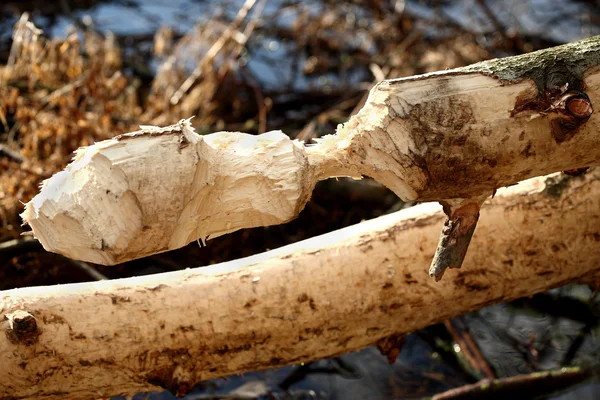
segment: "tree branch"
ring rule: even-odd
[[[570,388],[571,387],[586,381],[598,375],[598,370],[593,368],[586,368],[575,367],[571,368],[566,368],[556,371],[549,371],[537,372],[530,374],[498,379],[485,379],[473,384],[452,389],[440,394],[433,396],[431,400],[456,400],[503,399],[510,398],[514,396],[518,398],[536,398]]]
[[[600,256],[600,170],[591,170],[582,177],[557,176],[550,178],[537,178],[501,191],[482,207],[480,224],[462,270],[449,270],[444,284],[430,280],[426,269],[436,246],[436,232],[445,216],[436,204],[424,204],[259,255],[209,267],[113,281],[18,289],[0,293],[0,313],[5,316],[0,337],[0,397],[39,398],[86,398],[135,393],[162,387],[181,394],[198,382],[220,376],[308,361],[360,349],[391,336],[396,337],[484,306],[538,293],[571,282],[597,282],[600,277],[597,262]]]
[[[166,128],[150,127],[79,150],[72,165],[44,183],[41,193],[28,203],[23,217],[46,249],[89,262],[113,264],[181,247],[193,241],[210,239],[242,228],[280,224],[296,217],[306,204],[317,181],[336,176],[371,176],[407,201],[439,201],[445,204],[448,218],[431,274],[439,279],[447,267],[460,267],[476,224],[480,204],[498,188],[535,176],[600,164],[600,120],[592,107],[600,101],[600,37],[516,57],[493,60],[454,70],[380,82],[372,90],[364,107],[334,134],[323,138],[309,148],[278,131],[255,136],[225,131],[205,136],[196,135],[187,120]]]

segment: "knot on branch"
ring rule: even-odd
[[[551,133],[554,140],[559,144],[571,138],[576,134],[579,127],[587,122],[593,113],[593,106],[589,97],[585,92],[585,85],[582,81],[578,81],[570,85],[566,83],[561,86],[550,87],[541,92],[536,97],[532,98],[527,95],[519,97],[511,114],[513,117],[532,112],[547,116],[551,119]]]
[[[22,310],[18,310],[4,316],[8,323],[8,327],[6,334],[11,343],[16,344],[23,344],[28,346],[35,343],[41,333],[38,327],[37,322],[34,316],[27,312]]]
[[[559,118],[552,119],[552,135],[556,142],[560,143],[574,136],[578,128],[585,123],[589,119],[593,112],[593,108],[590,100],[586,93],[576,90],[568,90],[555,100],[549,109],[549,112],[555,112]]]

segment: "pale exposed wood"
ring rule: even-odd
[[[288,221],[299,213],[311,194],[315,180],[307,176],[307,160],[301,144],[291,140],[281,132],[271,132],[258,136],[232,132],[223,132],[202,137],[194,132],[187,120],[177,125],[164,128],[146,127],[140,132],[105,141],[79,151],[74,160],[66,169],[45,182],[41,193],[29,203],[23,216],[31,225],[37,237],[47,250],[64,254],[72,258],[103,264],[111,264],[183,246],[198,239],[204,240],[246,227],[273,225]]]
[[[316,181],[335,176],[371,176],[406,200],[439,201],[456,205],[451,213],[469,203],[477,206],[496,189],[533,176],[600,164],[600,117],[592,110],[600,101],[600,38],[592,39],[518,57],[490,61],[460,69],[383,82],[374,87],[364,108],[337,132],[308,147],[276,131],[257,136],[225,132],[199,137],[185,120],[169,128],[145,128],[140,132],[80,149],[72,165],[46,182],[38,196],[28,203],[23,217],[46,249],[74,258],[104,264],[113,264],[184,246],[195,240],[205,240],[243,228],[282,223],[296,217],[308,200]],[[463,254],[441,252],[439,258],[460,264]],[[466,251],[468,240],[458,249]]]
[[[1,327],[8,335],[0,334],[0,397],[35,398],[97,398],[152,389],[159,385],[177,392],[199,381],[230,374],[322,358],[362,348],[392,334],[406,333],[472,310],[584,279],[591,281],[600,278],[600,170],[592,170],[582,178],[537,178],[502,191],[483,207],[479,226],[462,270],[450,270],[442,283],[429,279],[427,268],[436,246],[437,232],[444,217],[438,204],[428,203],[253,257],[209,267],[121,280],[12,290],[0,293],[0,313],[7,318]],[[37,329],[31,329],[32,317],[37,321]]]

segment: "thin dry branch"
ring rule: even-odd
[[[256,0],[246,0],[242,7],[240,9],[234,21],[229,25],[225,31],[211,47],[203,58],[199,61],[198,65],[173,95],[170,99],[171,104],[177,104],[185,94],[201,76],[206,64],[211,63],[216,56],[221,50],[228,40],[230,40],[233,34],[247,16],[249,12],[256,2]]]
[[[573,367],[574,368],[565,368],[555,371],[549,371],[537,372],[530,374],[498,379],[485,379],[474,384],[452,389],[440,394],[433,396],[431,400],[461,400],[494,399],[521,398],[536,398],[556,392],[564,390],[598,376],[598,371],[593,368],[589,368]]]

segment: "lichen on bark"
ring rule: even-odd
[[[582,82],[584,73],[588,68],[600,65],[600,35],[584,40],[517,56],[484,61],[456,70],[466,72],[484,72],[503,80],[512,82],[527,79],[533,80],[540,91],[556,86],[562,86],[567,82],[572,89],[577,82]]]

